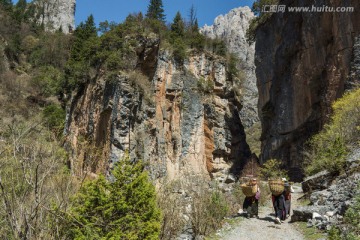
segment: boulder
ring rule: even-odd
[[[334,178],[333,174],[325,170],[320,172],[305,179],[302,183],[302,188],[304,193],[309,192],[311,192],[315,190],[323,190],[329,187],[332,182]]]
[[[321,216],[323,215],[330,210],[329,207],[325,206],[304,206],[293,209],[293,214],[291,217],[291,221],[294,222],[300,221],[305,222],[306,222],[310,219],[313,219],[314,213],[318,213],[314,215],[316,216],[315,217],[319,215]]]

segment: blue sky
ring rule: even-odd
[[[77,26],[81,21],[85,21],[90,14],[94,14],[93,15],[97,24],[102,21],[108,20],[109,22],[114,21],[118,23],[122,22],[128,14],[141,11],[141,12],[146,13],[148,4],[150,0],[76,0],[76,12],[75,16],[76,24]],[[167,22],[172,22],[173,18],[178,10],[184,18],[187,18],[189,10],[192,5],[196,8],[199,26],[208,25],[212,25],[215,17],[221,14],[225,14],[234,8],[242,6],[249,6],[250,8],[255,0],[163,0],[164,9],[166,14]],[[18,0],[13,0],[14,5]],[[27,0],[27,2],[31,2],[31,0]]]
[[[76,0],[76,26],[82,21],[85,21],[90,14],[93,14],[96,22],[98,23],[105,20],[114,21],[118,23],[123,21],[128,14],[141,11],[145,14],[149,3],[149,0]],[[247,5],[251,7],[254,0],[163,0],[164,9],[168,22],[171,22],[177,11],[180,11],[183,17],[187,17],[190,7],[193,4],[197,10],[197,15],[200,27],[204,25],[204,24],[211,25],[216,16],[221,14],[225,14],[230,10],[234,8]]]

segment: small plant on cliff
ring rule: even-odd
[[[276,159],[269,159],[271,160],[267,160],[260,168],[259,171],[259,175],[261,179],[266,180],[276,178],[283,178],[283,177],[287,178],[287,171],[282,169],[281,166],[281,161],[280,161]]]
[[[360,88],[344,95],[342,98],[337,100],[333,105],[333,114],[331,118],[330,123],[326,124],[321,132],[313,137],[308,143],[308,148],[306,154],[307,158],[305,162],[306,166],[305,171],[307,175],[310,175],[326,169],[332,172],[341,172],[345,165],[345,160],[347,155],[353,148],[357,148],[360,140],[360,133],[359,129],[360,123]]]
[[[212,93],[214,90],[214,82],[212,80],[208,79],[207,80],[203,77],[201,77],[198,79],[197,86],[198,90],[203,93],[208,94]]]
[[[253,18],[250,23],[249,27],[246,33],[246,38],[249,43],[253,43],[255,40],[256,35],[256,31],[259,26],[263,24],[270,18],[272,14],[273,13],[268,10],[270,9],[264,9],[264,7],[266,8],[271,6],[272,5],[277,5],[279,1],[280,0],[256,0],[253,4],[252,9],[255,14],[259,16],[258,17]]]
[[[73,205],[69,213],[68,224],[65,233],[72,239],[158,239],[160,231],[160,212],[156,203],[156,195],[154,187],[148,178],[148,174],[144,169],[144,164],[140,161],[132,162],[128,156],[119,161],[112,172],[114,180],[108,182],[103,175],[97,179],[86,183],[72,201]]]

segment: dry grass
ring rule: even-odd
[[[246,140],[250,148],[251,152],[255,153],[258,157],[260,155],[261,151],[261,143],[260,139],[261,135],[261,125],[260,120],[258,123],[257,121],[254,125],[247,129],[245,129],[246,136]]]
[[[151,84],[151,79],[150,79],[139,71],[131,71],[128,76],[131,83],[134,84],[143,95],[145,100],[149,103],[153,103],[153,88]]]

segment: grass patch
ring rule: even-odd
[[[322,239],[326,238],[326,234],[323,232],[313,227],[307,227],[307,223],[303,222],[297,222],[295,223],[294,224],[295,228],[303,234],[305,239],[308,240],[315,240]]]
[[[241,223],[245,219],[242,217],[236,217],[234,218],[226,218],[224,221],[223,228],[217,232],[215,232],[210,235],[205,237],[205,240],[221,240],[225,237],[222,237],[232,230]]]

